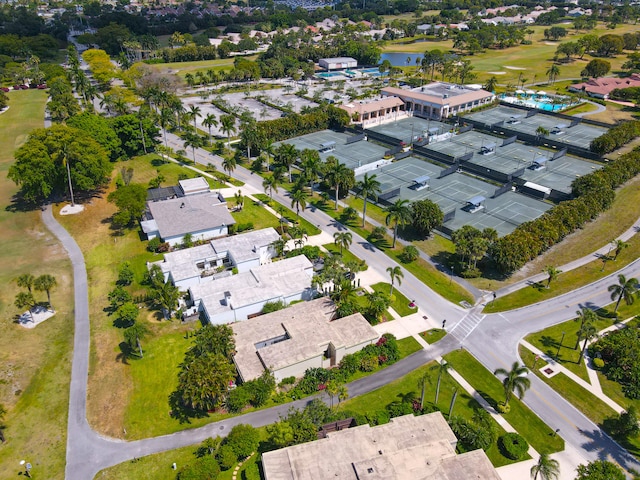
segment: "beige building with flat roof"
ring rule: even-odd
[[[296,304],[284,309],[231,325],[234,333],[236,348],[234,360],[241,379],[247,381],[260,377],[265,369],[270,369],[277,381],[290,376],[301,377],[308,368],[326,368],[337,365],[345,355],[355,353],[364,347],[377,341],[381,337],[360,313],[340,318],[335,318],[335,304],[329,299],[324,297],[310,301]]]
[[[405,105],[403,109],[414,115],[437,120],[444,119],[495,101],[495,95],[475,85],[469,86],[460,85],[443,82],[433,82],[421,87],[411,88],[386,87],[381,90],[381,96],[401,98]]]
[[[392,419],[388,424],[372,427],[365,425],[329,433],[326,438],[265,453],[261,456],[265,480],[317,480],[321,479],[354,480],[501,480],[484,451],[480,450],[459,454],[455,452],[457,439],[440,412],[420,416],[408,415]]]

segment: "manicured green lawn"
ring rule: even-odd
[[[615,262],[611,260],[607,262],[603,271],[603,261],[598,259],[578,268],[559,275],[557,279],[552,282],[549,289],[545,288],[547,281],[526,287],[492,301],[484,309],[484,313],[491,313],[514,309],[540,302],[574,290],[579,287],[608,276],[614,271],[631,262],[640,256],[640,240],[639,236],[634,236],[627,242],[630,246],[623,250]]]
[[[421,332],[420,335],[427,343],[431,344],[435,343],[446,336],[446,330],[437,328],[436,328],[423,332]]]
[[[18,461],[25,459],[33,464],[33,477],[63,480],[65,465],[70,372],[73,337],[73,283],[71,265],[64,249],[42,223],[40,209],[25,209],[12,198],[19,189],[6,175],[14,160],[14,151],[24,143],[32,130],[44,127],[44,117],[47,92],[40,90],[9,91],[9,109],[0,114],[0,210],[0,284],[4,285],[0,292],[0,402],[7,410],[3,423],[6,441],[0,447],[0,478],[14,478],[22,472]],[[58,286],[52,291],[52,304],[57,311],[55,315],[33,329],[26,329],[11,321],[20,311],[14,304],[15,295],[21,290],[13,281],[17,276],[27,273],[34,275],[51,274],[56,278]],[[37,301],[46,301],[46,293],[33,292]]]
[[[152,153],[145,155],[135,157],[126,161],[120,162],[115,166],[118,172],[123,168],[133,168],[134,174],[132,182],[145,184],[159,175],[162,175],[165,179],[159,186],[168,186],[177,185],[180,177],[191,178],[197,177],[199,174],[190,169],[173,162],[163,161],[159,155]],[[212,189],[222,188],[226,185],[219,181],[205,177],[209,183]]]
[[[523,436],[532,447],[540,453],[554,453],[564,449],[564,441],[559,437],[553,435],[554,431],[517,398],[514,396],[510,402],[510,412],[503,415],[504,417],[519,434]],[[464,350],[458,350],[448,354],[444,357],[458,373],[462,375],[491,405],[495,406],[504,399],[504,391],[501,381],[479,363],[474,357]]]
[[[438,373],[436,362],[430,363],[372,392],[342,402],[338,408],[355,411],[364,414],[383,410],[391,403],[408,398],[420,399],[421,391],[419,380],[423,375],[427,375],[427,384],[425,398],[425,402],[433,402],[435,398],[435,391]],[[449,413],[453,392],[457,389],[458,393],[454,409],[454,415],[469,419],[473,416],[474,408],[479,404],[468,394],[448,375],[443,375],[441,383],[440,393],[437,406],[447,418]],[[489,448],[486,452],[495,467],[515,463],[501,455],[496,443]],[[493,424],[498,437],[506,432],[496,423]]]
[[[410,300],[394,287],[393,294],[394,298],[390,306],[402,317],[418,312],[416,308],[410,308],[409,306]],[[389,294],[391,288],[391,284],[382,282],[370,286],[375,292],[381,292],[387,295]]]
[[[347,249],[343,249],[342,253],[340,252],[340,248],[332,243],[323,245],[323,248],[332,253],[337,254],[342,256],[344,263],[355,262],[359,263],[362,261],[357,256],[352,253]]]
[[[320,229],[303,218],[298,218],[294,212],[285,206],[269,198],[269,196],[262,194],[254,194],[253,197],[270,206],[278,213],[282,212],[285,218],[292,224],[299,222],[301,227],[306,231],[309,236],[316,235],[321,233]]]
[[[422,349],[422,346],[412,337],[410,336],[403,339],[397,340],[398,347],[399,351],[400,359],[404,358]]]
[[[280,225],[279,219],[265,208],[256,202],[249,199],[245,199],[243,209],[239,211],[238,210],[230,212],[236,221],[236,225],[242,224],[253,223],[255,230],[272,227],[277,229]],[[229,204],[234,205],[234,198],[232,196],[226,200]]]
[[[611,424],[609,420],[613,418],[617,418],[618,414],[604,402],[590,392],[569,379],[566,375],[560,373],[550,378],[544,377],[537,367],[534,373],[541,379],[564,397],[568,401],[591,420],[611,435]],[[613,437],[636,457],[640,456],[640,438],[626,439]],[[523,346],[519,346],[519,353],[525,365],[531,369],[535,361],[535,355]],[[542,366],[537,362],[538,367]]]
[[[577,339],[577,333],[580,327],[580,321],[571,320],[547,328],[541,331],[533,333],[525,337],[525,340],[538,348],[550,357],[555,358],[558,351],[558,346],[560,346],[558,357],[557,359],[561,364],[588,382],[588,376],[584,362],[578,365],[578,362],[583,342],[581,342],[578,348],[574,349]],[[598,331],[611,326],[612,319],[598,318],[594,325]],[[565,334],[562,346],[560,345],[563,335],[563,331]]]

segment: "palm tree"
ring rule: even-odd
[[[189,133],[184,135],[184,148],[192,148],[192,154],[194,163],[196,163],[195,149],[203,146],[204,142],[201,136],[196,133]]]
[[[619,239],[612,241],[612,246],[615,250],[614,251],[614,261],[618,258],[619,254],[626,248],[629,247],[629,243],[627,243],[620,239]]]
[[[273,194],[274,190],[277,194],[278,190],[279,183],[277,176],[271,175],[272,176],[265,177],[262,183],[265,193],[269,193],[271,200],[273,200]]]
[[[347,231],[343,232],[335,232],[333,236],[335,245],[340,247],[340,254],[343,255],[343,248],[349,248],[352,243],[352,234]]]
[[[363,216],[362,225],[364,228],[366,217],[366,212],[368,197],[376,195],[381,193],[381,183],[377,179],[376,173],[371,176],[366,173],[361,181],[357,183],[356,187],[360,192],[363,199]]]
[[[519,398],[523,398],[525,393],[530,387],[530,379],[526,377],[529,371],[526,367],[521,365],[517,362],[514,362],[510,371],[500,368],[495,370],[494,375],[504,375],[503,385],[505,396],[504,406],[507,407],[515,390]]]
[[[398,199],[396,202],[385,209],[387,213],[385,220],[386,225],[394,224],[394,232],[392,248],[394,248],[396,244],[398,225],[405,225],[411,221],[411,211],[409,207],[409,201],[405,199]]]
[[[201,108],[196,105],[190,105],[188,112],[189,116],[192,117],[194,126],[194,130],[197,134],[197,118],[201,116]]]
[[[299,188],[292,192],[290,196],[292,200],[291,205],[292,209],[295,205],[296,211],[296,219],[299,220],[299,216],[300,210],[304,211],[306,208],[309,195],[303,188]]]
[[[627,279],[623,274],[618,274],[618,284],[610,285],[607,290],[611,293],[611,300],[617,302],[613,313],[616,313],[622,299],[624,298],[626,304],[629,305],[634,304],[635,296],[640,285],[636,278]]]
[[[46,291],[49,307],[53,310],[50,297],[50,291],[57,286],[57,282],[54,276],[48,274],[44,274],[35,279],[34,284],[34,288],[39,291]]]
[[[580,365],[584,356],[585,351],[589,340],[597,337],[598,333],[596,328],[593,324],[589,322],[584,324],[577,333],[579,341],[584,339],[584,343],[579,356],[578,365]]]
[[[298,151],[293,144],[285,144],[280,145],[277,150],[276,154],[277,162],[288,170],[289,179],[289,183],[293,182],[292,181],[292,175],[291,168],[294,163],[298,157]]]
[[[283,256],[287,241],[283,238],[277,238],[279,239],[273,241],[270,245],[273,248],[275,252],[277,257]]]
[[[559,66],[555,63],[554,62],[546,72],[547,77],[548,75],[549,81],[552,85],[555,81],[555,80],[560,73],[560,71]]]
[[[300,154],[300,166],[303,172],[304,179],[309,182],[309,187],[312,188],[313,184],[320,176],[322,168],[322,163],[318,151],[309,149],[304,149]]]
[[[548,275],[547,284],[546,288],[549,289],[550,285],[551,282],[556,279],[562,272],[562,271],[557,268],[553,266],[548,266],[542,271]]]
[[[325,181],[335,190],[335,210],[338,210],[339,192],[340,186],[346,179],[350,171],[345,165],[339,162],[337,158],[333,156],[329,156],[326,161],[327,167],[325,175]]]
[[[438,368],[438,376],[436,390],[435,400],[435,404],[437,405],[439,394],[442,375],[448,371],[450,367],[449,363],[445,361],[442,361],[437,368]]]
[[[536,129],[535,134],[536,132],[536,140],[539,140],[540,137],[544,137],[549,135],[549,130],[542,126],[540,126]]]
[[[31,274],[23,274],[19,276],[15,279],[15,280],[18,286],[22,288],[27,288],[28,292],[32,294],[32,289],[35,279],[35,277]]]
[[[167,141],[167,137],[166,132],[168,127],[173,119],[173,113],[170,108],[161,108],[158,120],[163,132],[165,147],[168,147]]]
[[[576,312],[577,316],[575,320],[576,321],[580,322],[580,327],[578,333],[574,350],[577,350],[580,340],[581,340],[580,333],[584,328],[585,330],[585,325],[592,325],[597,319],[597,314],[592,310],[586,307],[582,307]]]
[[[211,131],[213,126],[217,126],[218,122],[214,114],[212,113],[208,113],[204,118],[202,124],[208,128],[209,138],[209,146],[213,145],[212,144],[212,133]]]
[[[267,171],[271,170],[270,169],[270,160],[274,155],[275,148],[272,138],[267,138],[269,139],[266,139],[261,147],[262,152],[265,153],[267,160]]]
[[[36,304],[35,300],[31,292],[20,292],[16,295],[14,303],[16,307],[20,309],[27,308],[32,321],[34,321],[32,311],[33,308]]]
[[[228,157],[223,159],[222,164],[223,169],[224,169],[230,177],[231,174],[235,169],[237,165],[236,159],[233,157]]]
[[[390,277],[391,283],[390,295],[392,295],[394,287],[396,280],[400,286],[402,282],[402,278],[404,277],[402,270],[399,266],[395,266],[393,267],[389,267],[385,270],[389,273]]]
[[[495,89],[497,85],[497,80],[496,76],[491,76],[486,82],[483,87],[487,91],[491,92],[495,91]]]
[[[530,474],[533,480],[537,480],[539,475],[541,480],[556,480],[560,474],[559,462],[551,458],[546,452],[540,455],[537,463],[531,467]]]
[[[235,118],[229,114],[224,114],[220,118],[221,131],[228,136],[228,148],[230,148],[230,135],[236,131],[235,122]]]

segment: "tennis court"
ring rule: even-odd
[[[451,125],[436,121],[421,118],[415,117],[403,118],[396,121],[373,127],[367,129],[403,141],[408,144],[411,142],[412,133],[415,142],[427,137],[429,132],[433,135],[439,135],[448,132],[453,127]]]
[[[491,198],[496,190],[496,186],[465,174],[456,172],[439,179],[442,168],[413,156],[394,163],[380,167],[373,172],[381,184],[380,198],[391,204],[399,199],[405,199],[411,202],[427,198],[437,204],[445,214],[455,211],[455,216],[444,224],[448,229],[455,230],[464,225],[472,225],[478,228],[495,228],[500,236],[510,233],[519,224],[536,218],[550,208],[550,204],[513,192],[508,192],[496,198]],[[470,198],[483,197],[483,209],[472,214],[468,208]],[[356,180],[361,180],[361,175]]]
[[[473,157],[468,160],[469,163],[507,175],[519,173],[524,169],[524,173],[519,174],[519,178],[565,193],[570,193],[573,180],[578,177],[590,173],[595,170],[601,168],[600,164],[567,155],[554,159],[557,151],[526,145],[516,141],[503,145],[505,139],[474,131],[470,131],[453,137],[448,140],[428,145],[423,148],[458,158],[473,151]],[[497,181],[507,182],[505,179],[486,174],[486,176]],[[481,154],[488,146],[494,146],[489,154]],[[477,169],[472,173],[483,176],[483,169]]]
[[[384,156],[386,148],[376,144],[363,140],[348,144],[347,143],[351,135],[330,130],[321,131],[289,139],[283,142],[279,142],[274,145],[278,146],[283,143],[292,144],[298,150],[310,149],[318,151],[323,162],[327,157],[333,156],[346,166],[351,169],[381,160]]]
[[[574,124],[571,120],[565,119],[540,112],[527,118],[527,111],[501,105],[493,108],[467,115],[466,118],[484,123],[486,125],[493,125],[500,122],[504,122],[504,127],[519,132],[535,136],[538,127],[543,127],[550,132],[547,138],[569,145],[573,145],[588,149],[591,141],[607,132],[607,128],[581,123]]]

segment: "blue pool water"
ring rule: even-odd
[[[568,103],[553,103],[551,97],[535,95],[520,97],[507,96],[503,94],[501,95],[501,99],[509,103],[517,104],[545,111],[560,111],[571,105]]]
[[[334,72],[323,72],[321,73],[317,73],[316,76],[323,78],[329,78],[340,77],[344,76],[340,73]]]

